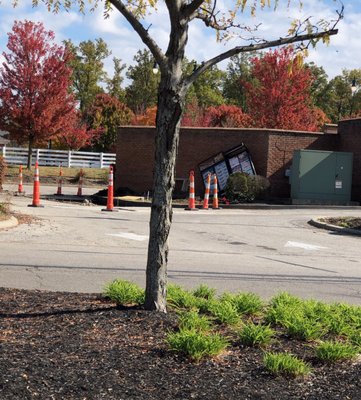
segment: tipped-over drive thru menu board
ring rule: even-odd
[[[216,174],[218,182],[218,189],[220,193],[224,191],[230,174],[236,172],[243,172],[252,175],[256,174],[249,152],[246,146],[242,142],[242,144],[225,152],[221,152],[200,163],[199,168],[205,185],[208,173]],[[213,190],[213,183],[211,180],[211,190]]]

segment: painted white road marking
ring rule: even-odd
[[[143,241],[148,239],[148,236],[142,235],[138,235],[133,233],[121,232],[122,233],[112,234],[107,234],[108,236],[112,236],[119,237],[132,240],[139,241]]]
[[[302,248],[306,250],[316,250],[325,249],[328,247],[319,246],[305,243],[289,241],[285,244],[285,247],[293,247]]]

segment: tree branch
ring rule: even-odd
[[[194,18],[194,14],[198,14],[196,13],[199,8],[204,2],[204,0],[193,0],[192,2],[187,5],[184,6],[183,11],[183,17],[188,19],[192,19]]]
[[[146,30],[143,26],[131,11],[127,9],[127,8],[121,0],[109,0],[110,3],[122,14],[137,33],[143,42],[149,49],[154,57],[156,61],[160,66],[165,65],[166,58],[162,51],[155,41],[152,38],[149,34],[147,28]]]
[[[262,43],[256,44],[252,44],[245,46],[238,46],[223,53],[207,61],[202,63],[195,71],[184,80],[185,87],[189,87],[204,71],[220,62],[237,54],[242,53],[255,51],[294,43],[299,42],[305,41],[318,40],[328,36],[336,35],[338,32],[337,28],[332,30],[316,33],[307,34],[295,36],[287,38],[279,38],[278,40],[268,41]]]

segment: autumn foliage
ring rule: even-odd
[[[252,119],[238,107],[233,105],[226,105],[214,106],[203,109],[194,103],[190,103],[187,107],[182,120],[182,126],[195,127],[235,127],[239,128],[252,126]]]
[[[80,111],[78,111],[76,117],[71,127],[63,131],[57,136],[55,144],[56,147],[65,148],[69,150],[78,150],[84,147],[92,145],[99,137],[103,132],[102,128],[97,129],[93,129],[88,126],[82,120]]]
[[[132,125],[147,126],[155,126],[156,122],[157,106],[155,106],[147,108],[144,114],[141,114],[135,115],[132,121]]]
[[[252,120],[250,116],[243,112],[241,108],[233,105],[221,105],[217,107],[209,107],[206,112],[208,116],[209,120],[209,126],[216,127],[234,127],[241,128],[248,127],[252,126]]]
[[[84,114],[84,119],[91,130],[93,130],[93,142],[98,149],[98,150],[105,151],[114,150],[118,130],[119,126],[129,124],[132,120],[134,116],[133,112],[123,103],[116,98],[108,94],[102,93],[95,96],[95,98],[93,102]]]
[[[252,59],[252,65],[251,72],[256,81],[255,85],[245,84],[247,91],[247,101],[248,111],[253,120],[253,125],[257,127],[297,130],[316,131],[319,129],[320,117],[320,113],[312,107],[310,94],[310,90],[313,78],[310,70],[304,67],[302,56],[298,55],[296,57],[293,48],[289,47],[278,50],[270,51],[261,57]]]
[[[181,123],[182,126],[187,127],[206,127],[210,126],[210,119],[206,112],[204,108],[200,106],[196,100],[194,100],[188,104],[187,104]]]
[[[28,143],[30,155],[32,147],[36,144],[41,144],[69,129],[72,129],[77,118],[75,107],[76,103],[73,95],[69,93],[71,71],[67,64],[70,55],[64,47],[53,44],[54,36],[53,32],[45,30],[43,24],[26,21],[24,22],[15,22],[12,31],[8,35],[8,52],[2,53],[5,59],[0,70],[0,98],[1,102],[0,115],[0,128],[10,133],[10,138],[16,140],[19,144]],[[30,166],[30,157],[27,165]]]

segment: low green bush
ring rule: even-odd
[[[301,340],[310,341],[321,338],[327,331],[325,327],[320,323],[314,320],[306,318],[296,314],[297,315],[290,315],[288,320],[284,322],[287,332],[290,336]]]
[[[251,323],[249,323],[244,325],[239,333],[239,338],[242,344],[249,346],[264,346],[270,343],[275,335],[275,331],[270,328],[270,327],[266,325],[262,325]]]
[[[250,202],[256,199],[264,198],[267,191],[270,186],[269,181],[264,177],[256,175],[256,176],[247,174],[242,172],[235,172],[229,176],[226,186],[225,190],[225,194],[228,200],[232,202]]]
[[[265,353],[263,360],[266,368],[271,372],[276,375],[285,375],[295,377],[300,376],[304,376],[310,373],[311,369],[309,365],[302,360],[291,354],[287,353]]]
[[[184,309],[189,310],[193,308],[197,308],[197,298],[190,292],[182,288],[181,286],[173,284],[168,284],[167,291],[167,301],[170,306],[179,309]]]
[[[215,317],[217,321],[223,324],[232,325],[237,325],[240,321],[240,316],[235,306],[231,302],[223,300],[223,301],[214,302],[210,308],[211,315]]]
[[[184,312],[180,314],[179,319],[179,326],[180,330],[193,330],[198,331],[205,332],[210,330],[212,325],[210,320],[205,316],[203,315],[199,315],[197,311],[193,310],[185,312]]]
[[[360,352],[361,350],[361,329],[359,330],[352,331],[348,336],[348,339],[351,344],[359,348]]]
[[[209,300],[214,299],[216,293],[216,289],[212,288],[211,289],[208,285],[202,284],[201,284],[193,291],[193,295],[198,298]]]
[[[358,353],[358,349],[351,344],[334,341],[326,341],[322,343],[315,349],[316,353],[316,357],[323,361],[329,362],[333,362],[352,359],[356,357]]]
[[[222,295],[221,300],[230,302],[236,309],[239,314],[246,315],[252,315],[257,314],[261,312],[264,306],[263,302],[257,294],[245,292],[246,293],[231,294],[226,292]]]
[[[218,355],[225,350],[228,345],[228,342],[225,338],[218,334],[210,334],[193,330],[183,329],[178,332],[169,333],[167,337],[167,342],[171,350],[173,350],[184,354],[195,362],[205,357],[213,357]]]
[[[116,279],[107,285],[104,290],[103,294],[108,298],[115,302],[119,305],[142,304],[144,303],[144,290],[134,283],[124,280]]]

